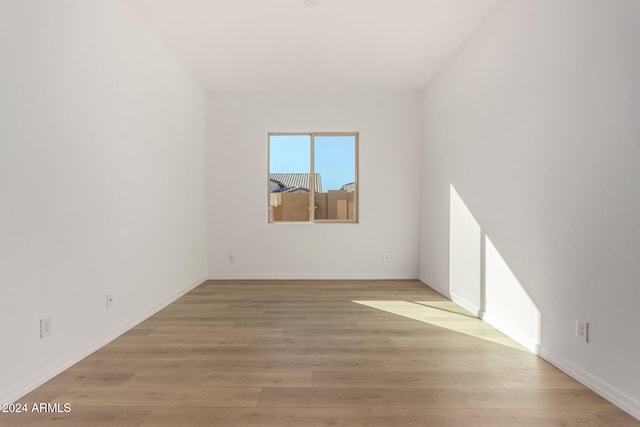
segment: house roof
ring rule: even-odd
[[[287,188],[291,188],[302,189],[308,191],[310,187],[310,173],[273,173],[269,174],[270,180],[277,182],[283,185]],[[321,177],[319,173],[315,173],[315,192],[322,192],[322,188]]]
[[[349,192],[354,192],[355,190],[355,182],[351,182],[346,184],[341,187],[341,190],[345,190]]]

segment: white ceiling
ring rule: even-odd
[[[317,6],[307,6],[304,0],[125,0],[137,15],[208,91],[292,91],[337,90],[420,90],[496,6],[499,0],[312,0]]]

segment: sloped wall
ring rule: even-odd
[[[422,158],[421,279],[490,317],[494,324],[513,329],[509,333],[539,348],[540,354],[640,418],[640,343],[637,326],[640,322],[640,221],[640,84],[638,78],[640,74],[640,4],[634,0],[598,1],[504,1],[427,88],[424,95]],[[478,226],[478,234],[465,241],[456,236],[458,222],[451,208],[452,187]],[[452,288],[452,279],[461,277],[454,265],[480,269],[475,286]],[[576,317],[591,323],[589,344],[575,337]],[[519,319],[518,309],[530,314]],[[521,323],[527,319],[538,325]]]
[[[0,402],[16,399],[197,284],[206,277],[206,193],[205,189],[206,95],[121,1],[36,0],[0,2],[0,55],[3,64],[0,85],[0,251],[0,365]],[[39,338],[39,318],[52,318],[52,336]],[[106,293],[114,294],[113,308],[106,309]]]

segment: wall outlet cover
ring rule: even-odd
[[[40,319],[40,339],[50,336],[52,332],[52,326],[51,317],[49,316],[44,318]]]

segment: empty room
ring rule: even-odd
[[[0,426],[37,425],[90,426],[640,426],[640,25],[640,1],[629,0],[0,0]]]

